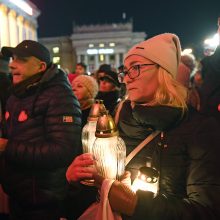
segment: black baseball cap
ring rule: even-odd
[[[16,55],[20,57],[28,57],[33,56],[46,63],[47,65],[47,66],[51,64],[51,59],[49,50],[43,45],[36,41],[30,40],[24,40],[15,47],[2,47],[1,51],[4,57],[11,57],[14,55]]]

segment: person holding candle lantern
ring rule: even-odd
[[[118,127],[119,133],[126,144],[127,155],[135,149],[137,145],[147,137],[158,131],[153,139],[139,152],[133,157],[126,167],[131,173],[130,178],[133,183],[138,174],[138,170],[143,171],[147,163],[147,158],[151,157],[151,166],[155,171],[152,180],[159,174],[158,180],[158,188],[156,194],[150,191],[138,190],[134,192],[126,185],[117,180],[112,184],[108,194],[108,197],[112,210],[122,214],[122,219],[142,220],[140,219],[155,220],[174,220],[181,219],[188,220],[196,219],[205,220],[210,219],[215,220],[220,219],[220,177],[218,169],[220,165],[219,155],[220,151],[219,145],[220,141],[219,133],[220,127],[213,117],[205,117],[186,104],[187,98],[187,90],[179,83],[175,79],[181,55],[181,48],[179,39],[175,34],[169,33],[164,33],[151,38],[136,45],[129,50],[124,60],[124,82],[126,86],[128,94],[128,98],[121,105],[118,115]],[[76,180],[82,178],[94,178],[97,186],[101,189],[103,182],[107,180],[86,166],[95,163],[91,155],[80,155],[73,164],[78,168],[72,169],[72,180]],[[129,177],[126,171],[127,179]]]

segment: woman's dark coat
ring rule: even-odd
[[[133,110],[129,101],[126,101],[120,113],[118,128],[119,126],[120,135],[124,140],[127,145],[127,155],[143,140],[154,130],[164,131],[154,139],[128,164],[127,169],[132,172],[132,180],[135,176],[139,168],[145,165],[148,157],[152,157],[153,166],[160,172],[159,189],[158,195],[154,198],[150,192],[138,191],[138,201],[135,213],[132,217],[127,219],[138,220],[146,219],[151,220],[177,220],[181,219],[186,220],[198,219],[203,220],[216,220],[220,219],[220,174],[219,170],[220,164],[220,129],[216,121],[212,118],[205,117],[190,109],[182,117],[182,113],[179,109],[162,106],[157,107],[137,106]]]

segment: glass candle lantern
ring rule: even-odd
[[[93,147],[93,154],[96,161],[96,167],[99,174],[105,178],[112,179],[120,179],[121,176],[124,172],[125,167],[126,151],[126,147],[124,141],[119,136],[118,131],[114,122],[113,118],[107,113],[106,113],[99,117],[97,124],[95,134],[96,138]]]
[[[103,103],[103,100],[99,100],[97,99],[94,104],[93,104],[89,114],[89,116],[87,120],[87,124],[83,127],[82,132],[82,139],[83,153],[93,153],[92,148],[96,137],[95,136],[96,127],[98,119],[101,113],[106,111],[106,109]],[[94,185],[94,180],[90,179],[91,180],[82,180],[81,183],[85,185],[90,185],[90,186]]]
[[[86,153],[92,153],[92,147],[95,140],[95,136],[96,126],[98,119],[99,115],[100,117],[101,112],[105,112],[106,110],[106,109],[103,103],[103,100],[99,100],[97,99],[94,104],[93,104],[89,114],[89,116],[87,120],[87,124],[83,127],[82,132],[82,140],[83,152]]]
[[[158,191],[159,183],[159,172],[154,168],[145,166],[140,168],[137,176],[132,185],[132,189],[135,193],[138,190],[149,191],[153,192],[155,197]]]

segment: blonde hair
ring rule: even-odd
[[[187,89],[174,79],[172,75],[166,71],[166,70],[159,66],[158,73],[158,77],[159,87],[156,92],[154,98],[151,103],[147,103],[154,106],[159,105],[181,108],[183,112],[188,109],[187,108],[187,103],[186,105],[187,97]]]

